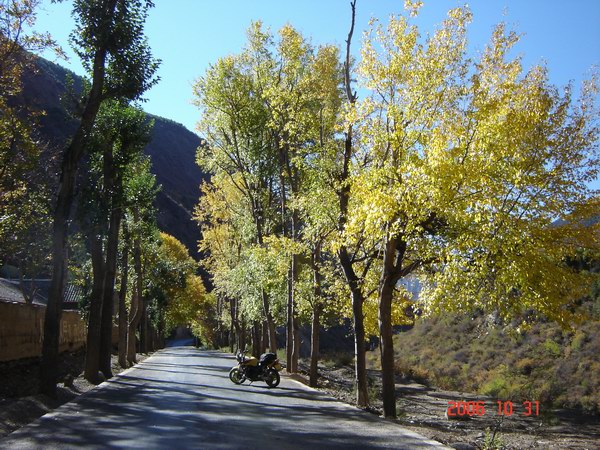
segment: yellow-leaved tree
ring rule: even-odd
[[[214,305],[213,296],[207,293],[202,280],[196,273],[197,264],[190,256],[185,246],[173,236],[160,232],[159,258],[161,270],[162,290],[166,298],[165,321],[167,329],[172,329],[178,326],[188,326],[196,336],[208,343],[214,342],[214,327],[212,322],[214,318]]]
[[[372,257],[377,270],[384,409],[385,416],[395,417],[394,364],[392,333],[392,305],[407,298],[398,285],[403,278],[421,276],[426,287],[420,298],[427,310],[460,310],[477,307],[510,315],[530,309],[565,324],[571,320],[565,305],[588,287],[585,273],[575,271],[566,263],[579,247],[598,247],[598,228],[584,226],[584,220],[598,213],[598,196],[585,186],[598,174],[597,115],[593,102],[598,90],[594,82],[585,82],[580,98],[575,102],[570,85],[561,92],[549,82],[546,68],[541,64],[524,71],[520,59],[510,57],[510,51],[520,38],[500,24],[477,61],[466,55],[466,28],[472,17],[468,7],[449,10],[447,18],[433,34],[424,39],[408,18],[391,16],[386,28],[373,21],[364,41],[358,70],[361,86],[370,93],[357,107],[359,144],[355,150],[346,242],[368,241],[376,250]]]
[[[278,257],[285,253],[288,259],[287,286],[283,286],[286,299],[287,339],[287,370],[297,372],[300,344],[299,319],[302,301],[300,276],[303,267],[302,222],[298,204],[299,199],[303,194],[308,160],[317,158],[324,141],[331,141],[338,118],[340,74],[337,49],[332,46],[315,47],[290,25],[284,26],[276,36],[256,21],[248,30],[248,43],[240,54],[222,58],[209,68],[194,86],[196,104],[203,110],[199,128],[207,143],[199,148],[197,161],[204,170],[215,174],[212,187],[207,186],[206,199],[201,200],[199,215],[203,229],[203,248],[212,252],[207,264],[213,267],[217,291],[222,299],[231,301],[232,323],[239,325],[235,318],[240,306],[246,307],[245,318],[253,321],[255,335],[262,320],[268,331],[269,348],[273,351],[277,348],[276,332],[281,288]],[[224,239],[233,239],[238,245],[229,256],[218,258]],[[218,203],[227,205],[228,210],[221,220]],[[240,263],[232,261],[232,255],[241,256]],[[286,250],[278,255],[276,248],[280,245]]]

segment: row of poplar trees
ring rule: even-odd
[[[181,242],[157,228],[154,201],[158,190],[149,159],[142,151],[151,139],[153,123],[135,103],[156,81],[158,62],[152,57],[143,32],[144,22],[153,2],[124,0],[102,1],[73,1],[73,11],[76,27],[71,36],[71,43],[90,74],[79,91],[72,79],[61,104],[79,127],[63,149],[44,143],[39,117],[45,113],[26,105],[22,79],[45,65],[34,53],[49,49],[64,54],[49,35],[32,32],[40,0],[0,0],[0,161],[0,263],[17,266],[21,279],[52,271],[52,284],[45,321],[41,375],[43,392],[53,395],[57,381],[59,328],[66,281],[83,286],[82,307],[88,325],[84,376],[94,384],[112,376],[111,358],[114,310],[118,309],[118,362],[124,368],[136,363],[136,351],[147,352],[161,346],[165,335],[178,325],[188,326],[207,342],[212,341],[212,299],[197,273],[198,265]],[[36,292],[24,290],[25,301],[31,303]]]
[[[350,53],[355,23],[355,2],[351,2],[351,25],[344,50],[332,45],[315,46],[289,24],[274,35],[257,21],[249,27],[246,46],[239,54],[220,58],[194,85],[195,100],[202,113],[199,130],[205,140],[196,157],[200,166],[214,175],[205,185],[195,214],[202,228],[201,248],[209,254],[204,263],[213,277],[222,325],[229,328],[237,346],[243,349],[251,333],[254,348],[277,350],[276,327],[286,323],[287,371],[298,371],[299,325],[312,321],[311,384],[316,384],[320,326],[323,318],[352,319],[355,338],[356,400],[360,407],[369,405],[364,342],[370,334],[380,337],[384,416],[395,417],[393,325],[412,320],[417,309],[423,314],[480,308],[509,317],[530,310],[568,326],[573,320],[566,306],[588,288],[589,274],[572,270],[566,262],[582,248],[598,249],[598,230],[584,225],[586,219],[598,213],[598,196],[586,186],[598,173],[598,115],[594,101],[598,91],[594,80],[585,82],[577,99],[570,85],[561,91],[550,83],[544,64],[523,69],[520,58],[511,56],[520,36],[499,24],[477,58],[467,53],[467,27],[472,18],[468,6],[452,9],[434,32],[424,37],[411,19],[419,13],[420,2],[406,2],[407,13],[390,17],[385,26],[373,18],[363,38],[359,59],[353,60]],[[419,277],[424,287],[416,305],[403,287],[402,280]]]
[[[45,318],[41,370],[41,391],[52,395],[55,390],[57,374],[59,326],[67,272],[69,223],[73,203],[79,165],[85,154],[90,155],[91,163],[90,176],[99,176],[101,189],[86,193],[90,203],[87,232],[92,256],[93,284],[88,323],[85,376],[91,381],[98,382],[99,370],[106,378],[111,376],[111,347],[113,304],[119,240],[121,225],[127,206],[131,209],[134,224],[139,227],[140,215],[139,206],[149,202],[135,196],[151,196],[153,180],[138,176],[144,165],[141,151],[149,138],[149,127],[142,112],[129,107],[129,103],[136,100],[156,82],[154,76],[159,64],[151,55],[143,30],[147,10],[154,5],[148,0],[74,0],[73,16],[77,25],[71,36],[72,45],[89,74],[90,82],[80,103],[78,128],[63,153],[57,195],[53,210],[52,243],[52,278]],[[135,329],[141,313],[142,277],[140,239],[140,230],[134,230],[133,249],[136,278],[131,311],[133,317],[129,324],[129,361],[135,360]],[[124,305],[124,295],[122,291],[120,304]]]
[[[37,117],[44,112],[28,110],[21,100],[22,74],[34,70],[36,62],[32,53],[50,48],[59,49],[49,35],[31,32],[40,2],[36,0],[1,0],[0,5],[0,82],[2,86],[0,121],[0,136],[2,155],[2,187],[0,191],[2,218],[0,237],[3,260],[10,253],[12,245],[32,260],[36,247],[42,252],[50,250],[52,278],[45,318],[40,380],[41,392],[55,396],[58,373],[60,321],[69,261],[69,237],[73,231],[72,211],[77,203],[77,228],[91,257],[92,288],[89,298],[88,328],[85,377],[93,383],[112,376],[111,361],[114,297],[117,290],[119,301],[119,358],[121,365],[126,366],[136,361],[136,330],[146,311],[142,295],[145,275],[142,247],[157,230],[153,228],[154,212],[152,205],[157,189],[148,158],[141,152],[149,141],[152,124],[141,110],[133,105],[156,81],[157,60],[152,57],[143,30],[148,10],[154,5],[148,0],[74,0],[72,13],[77,26],[71,35],[71,44],[88,73],[82,92],[70,92],[68,109],[77,120],[76,131],[59,154],[58,176],[52,173],[43,174],[44,167],[54,168],[37,135]],[[119,264],[120,282],[117,289],[117,269]],[[142,334],[151,332],[149,327],[142,327]],[[134,281],[128,281],[129,272],[134,273]],[[152,343],[153,333],[144,340]],[[49,246],[44,247],[49,234]],[[128,270],[130,259],[134,267]]]

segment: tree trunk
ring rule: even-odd
[[[114,307],[115,283],[118,253],[119,235],[122,215],[122,211],[120,207],[122,186],[122,176],[118,172],[114,162],[112,146],[104,151],[104,170],[105,190],[110,199],[111,208],[106,249],[106,257],[102,309],[101,335],[100,344],[100,368],[106,379],[112,378],[112,366],[111,362],[112,350],[112,338]]]
[[[158,325],[157,333],[156,348],[164,348],[164,340],[166,324],[165,323],[165,319],[162,315]]]
[[[278,347],[277,342],[275,322],[272,318],[268,323],[268,328],[269,348],[272,353],[277,353]]]
[[[153,352],[155,348],[156,335],[156,331],[154,327],[150,324],[148,328],[148,352]]]
[[[123,290],[123,284],[127,284],[127,280],[121,282],[121,289],[119,295],[119,332],[118,355],[118,359],[119,365],[123,368],[128,368],[127,359],[127,350],[128,328],[128,315],[126,303],[126,286]]]
[[[288,272],[288,277],[287,281],[288,289],[288,294],[286,308],[286,363],[286,372],[293,373],[293,305],[293,292],[292,269],[290,263],[290,268]]]
[[[354,325],[355,343],[355,374],[357,390],[357,406],[362,407],[368,407],[368,389],[366,369],[366,349],[363,310],[364,298],[360,284],[360,280],[356,274],[353,266],[354,262],[346,246],[342,246],[338,252],[339,259],[351,292]],[[340,178],[341,187],[338,193],[340,212],[338,222],[338,232],[344,233],[348,217],[348,208],[350,197],[350,187],[348,183],[350,176],[349,168],[353,153],[353,125],[349,124],[345,137],[342,172]],[[352,93],[350,70],[350,49],[355,23],[355,8],[356,0],[351,0],[351,7],[352,12],[351,21],[351,27],[346,42],[346,55],[344,67],[345,90],[349,105],[354,105],[357,99],[356,92]]]
[[[357,388],[357,406],[362,407],[367,407],[369,403],[368,392],[368,386],[366,368],[366,353],[365,336],[363,310],[363,306],[364,300],[361,292],[352,292],[352,304],[354,321],[355,341],[355,380]]]
[[[246,330],[244,326],[241,326],[240,329],[238,336],[238,351],[244,351],[246,348]]]
[[[149,333],[148,332],[148,319],[147,306],[147,302],[143,301],[142,304],[142,310],[140,322],[140,353],[147,354],[149,349],[148,342]]]
[[[138,234],[134,239],[134,247],[133,251],[134,261],[134,268],[136,279],[132,301],[130,316],[130,320],[128,328],[127,351],[127,360],[130,366],[137,362],[136,355],[136,330],[141,319],[142,315],[144,301],[142,296],[143,292],[143,278],[141,256],[141,239]],[[139,213],[135,208],[133,213],[135,225],[139,225]]]
[[[291,293],[291,313],[293,336],[292,348],[291,371],[293,373],[298,373],[298,364],[301,344],[300,339],[299,325],[297,309],[298,307],[296,299],[295,287],[298,281],[299,265],[299,258],[297,254],[292,254],[291,273],[291,283],[290,287]],[[297,240],[297,231],[298,221],[297,214],[294,210],[292,214],[292,239]]]
[[[100,370],[104,375],[106,379],[112,378],[112,337],[114,309],[114,298],[115,294],[114,285],[115,273],[113,270],[112,277],[112,284],[110,280],[111,276],[107,273],[105,279],[104,298],[102,312],[101,337],[100,344],[100,362],[99,366]]]
[[[231,352],[233,353],[239,351],[243,349],[241,345],[241,327],[237,317],[237,300],[232,298],[230,301],[231,330],[232,339],[231,344]],[[237,346],[237,349],[234,349],[234,346]]]
[[[396,402],[392,321],[392,303],[395,286],[402,273],[402,263],[406,249],[406,242],[394,236],[388,234],[385,241],[383,257],[383,268],[379,286],[379,317],[380,339],[382,386],[382,394],[385,417],[396,418]],[[405,270],[410,271],[410,266]]]
[[[379,296],[379,317],[380,339],[381,362],[382,384],[382,390],[384,417],[389,418],[396,418],[396,402],[395,385],[394,362],[393,339],[391,316],[391,307],[394,288],[386,279],[382,285]]]
[[[254,322],[251,332],[252,332],[252,355],[256,357],[260,357],[260,336],[261,334],[260,325],[258,322]]]
[[[147,330],[146,315],[146,311],[145,304],[143,304],[141,317],[139,325],[139,337],[140,335],[139,344],[139,353],[143,353],[143,354],[147,353]]]
[[[266,320],[264,320],[262,324],[261,348],[260,354],[261,353],[262,354],[266,353],[269,346],[269,328],[268,324]]]
[[[362,407],[367,407],[369,403],[368,394],[368,387],[366,369],[366,353],[364,322],[363,308],[364,298],[359,279],[354,270],[353,262],[346,246],[342,246],[338,252],[338,256],[344,273],[351,292],[354,328],[355,340],[355,380],[357,388],[357,406]],[[339,196],[340,208],[339,231],[342,232],[345,228],[347,217],[350,194],[350,190],[348,185],[344,184],[340,190]],[[342,179],[347,180],[349,176],[349,164],[352,152],[352,127],[349,127],[346,138],[344,160],[344,167]]]
[[[276,352],[277,348],[275,325],[273,317],[270,310],[269,298],[263,287],[261,293],[263,309],[268,329],[267,339],[263,339],[263,347],[270,347],[272,352]],[[261,206],[258,200],[252,202],[252,209],[257,231],[256,237],[258,245],[263,246],[263,225],[264,219]],[[285,198],[282,201],[282,215],[285,208]]]
[[[294,340],[293,311],[293,291],[294,287],[293,282],[293,264],[290,260],[290,266],[288,271],[287,284],[288,289],[287,293],[286,314],[286,372],[293,373],[293,344]],[[276,138],[276,145],[278,149],[279,169],[280,199],[280,211],[283,234],[284,237],[288,236],[287,216],[287,193],[285,179],[285,171],[287,170],[286,155],[278,135]]]
[[[368,386],[366,368],[366,352],[364,322],[363,308],[364,300],[363,294],[346,248],[342,246],[339,252],[339,258],[351,292],[355,341],[355,382],[357,389],[357,406],[362,407],[367,407],[369,403],[368,394]]]
[[[349,287],[351,292],[355,341],[355,379],[357,390],[357,406],[362,407],[367,407],[369,403],[368,394],[368,386],[366,368],[366,351],[363,306],[364,302],[364,298],[359,279],[354,270],[353,263],[346,246],[342,246],[338,252],[338,256]],[[342,213],[340,217],[340,230],[344,230],[349,198],[349,189],[346,184],[341,190],[340,197],[340,209]],[[347,140],[346,147],[346,155],[350,153],[350,145]],[[351,138],[351,128],[349,132]]]
[[[136,331],[140,321],[142,313],[142,305],[143,299],[140,298],[139,290],[135,286],[132,298],[130,321],[128,325],[127,346],[127,361],[129,366],[133,366],[137,362],[136,353],[137,355],[136,340]]]
[[[310,364],[309,385],[313,387],[317,387],[318,373],[319,347],[320,317],[322,306],[321,291],[322,277],[319,264],[321,257],[321,243],[319,242],[312,253],[312,261],[314,292],[314,296],[312,306],[311,343],[311,357]]]
[[[317,387],[318,373],[319,347],[320,320],[321,308],[319,304],[314,303],[313,305],[311,331],[311,355],[310,364],[309,385],[313,387]]]
[[[101,328],[102,314],[102,303],[104,299],[103,293],[104,285],[103,283],[105,270],[103,258],[102,237],[97,234],[93,230],[89,238],[93,277],[93,281],[88,319],[88,324],[86,344],[86,352],[84,376],[89,382],[96,384],[100,382],[98,375],[100,368]]]
[[[290,305],[288,309],[290,316],[292,335],[292,343],[291,362],[290,364],[292,373],[298,372],[298,364],[301,346],[296,296],[295,288],[298,282],[299,266],[299,258],[297,254],[293,254],[291,262],[290,275],[291,280],[289,287],[288,301]],[[298,192],[298,176],[297,171],[290,160],[290,149],[288,144],[286,144],[283,153],[283,160],[288,175],[291,193],[295,196]],[[299,219],[297,210],[292,209],[291,216],[290,238],[296,243],[299,238]]]
[[[146,353],[150,353],[154,351],[154,336],[155,332],[154,328],[146,313],[146,344],[145,351]]]
[[[300,351],[301,344],[300,331],[299,320],[294,314],[293,321],[293,340],[292,369],[293,373],[298,373],[298,367]]]
[[[277,351],[276,331],[273,317],[270,311],[270,307],[267,294],[263,288],[262,292],[262,296],[263,308],[266,320],[267,328],[267,337],[268,339],[265,345],[268,345],[271,352],[276,353]]]
[[[52,278],[47,306],[45,314],[42,354],[40,369],[40,392],[56,398],[56,385],[58,374],[58,359],[60,324],[62,312],[62,301],[64,294],[67,251],[66,247],[68,214],[70,212],[71,200],[58,199],[63,207],[57,209],[54,216],[52,253],[53,253]],[[66,209],[66,215],[60,211]]]
[[[123,249],[121,264],[121,281],[119,293],[119,333],[118,356],[119,365],[123,368],[127,368],[127,345],[128,323],[128,315],[126,301],[127,288],[129,267],[128,268],[129,246],[129,235],[126,222],[123,222],[123,238],[125,245]]]

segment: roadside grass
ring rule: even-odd
[[[320,363],[328,369],[335,369],[354,365],[354,354],[347,352],[326,352],[321,355]]]

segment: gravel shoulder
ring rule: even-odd
[[[59,377],[60,382],[57,386],[57,399],[38,393],[38,382],[39,362],[38,358],[10,362],[0,363],[0,439],[66,403],[70,402],[83,393],[97,387],[83,378],[83,372],[85,352],[65,353],[60,356]],[[119,366],[116,355],[112,355],[112,369],[114,375],[126,370]],[[137,362],[142,362],[150,354],[137,354]]]
[[[440,390],[407,380],[397,379],[396,387],[398,403],[398,424],[422,435],[452,447],[464,450],[490,448],[515,449],[600,449],[600,417],[582,415],[575,411],[563,410],[541,411],[539,416],[525,416],[525,408],[520,404],[513,404],[513,413],[510,417],[497,415],[497,401],[489,397],[461,392]],[[351,404],[355,402],[353,368],[347,366],[335,368],[319,366],[320,375],[318,388],[334,397]],[[450,401],[460,402],[483,401],[485,405],[485,413],[481,416],[466,416],[448,420],[446,413]],[[380,373],[375,370],[369,370],[370,390],[371,398],[381,395]],[[368,410],[375,414],[382,415],[382,402],[378,397]],[[293,378],[308,384],[308,373],[304,370]],[[307,370],[306,365],[300,366]]]

